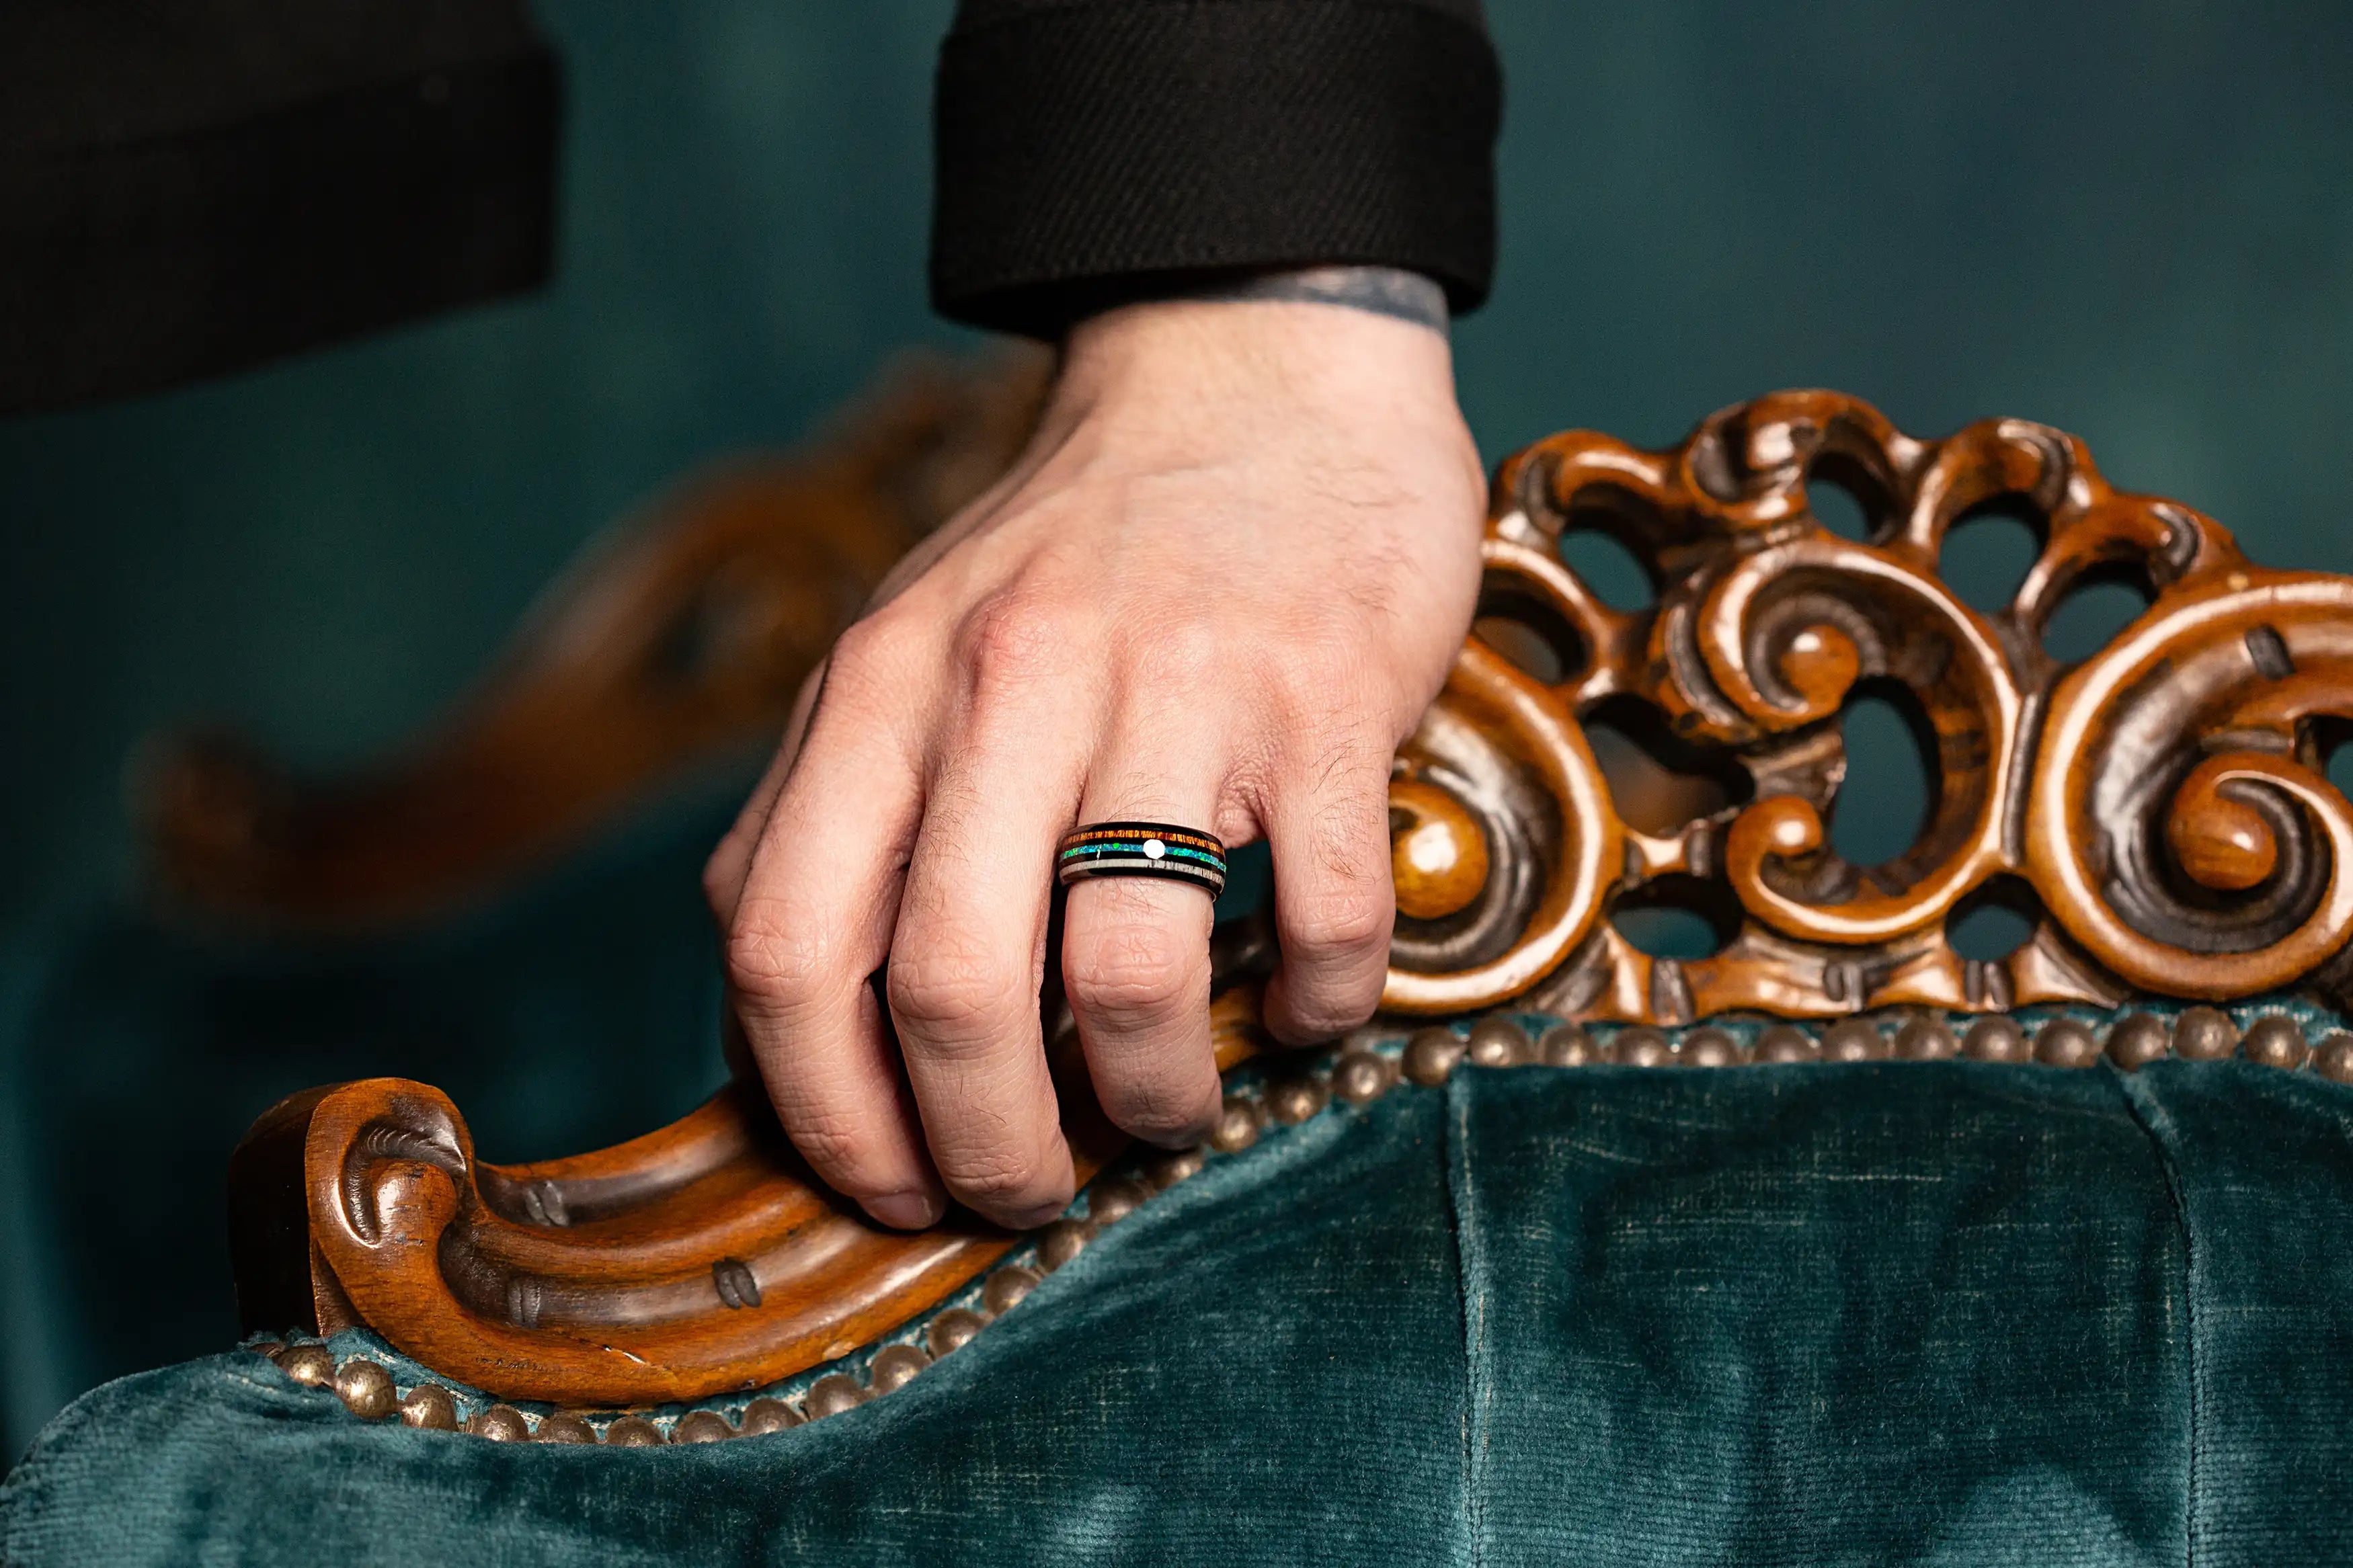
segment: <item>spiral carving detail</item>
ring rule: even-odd
[[[1487,541],[1488,597],[1455,678],[1399,760],[1395,820],[1452,879],[1442,896],[1399,843],[1400,919],[1386,1003],[1399,1013],[1452,1012],[1522,997],[1580,1016],[1674,1024],[1726,1008],[1824,1016],[1899,1003],[1988,1011],[2039,1001],[2114,1002],[2130,990],[2215,999],[2327,976],[2353,937],[2353,808],[2326,777],[2326,750],[2353,727],[2353,582],[2253,568],[2220,525],[2178,502],[2114,491],[2075,438],[2026,420],[1983,420],[1940,442],[1911,438],[1856,398],[1791,391],[1723,411],[1670,452],[1643,452],[1588,431],[1552,437],[1507,461],[1495,482]],[[1880,865],[1850,865],[1833,847],[1831,826],[1847,774],[1841,716],[1865,691],[1899,700],[1921,741],[1933,789],[1924,826],[1909,848]],[[2041,551],[2005,605],[1974,608],[1941,575],[1947,537],[1987,511],[2025,521]],[[2044,648],[2052,616],[2076,590],[2105,580],[2138,584],[2148,607],[2089,658],[2065,664]],[[1653,958],[1620,931],[1616,912],[1668,892],[1716,911],[1720,941],[1707,956]],[[1586,531],[1610,535],[1641,563],[1655,593],[1640,609],[1613,608],[1563,559],[1562,540]],[[1989,897],[2031,909],[2032,936],[2001,959],[1964,959],[1948,941],[1956,919]],[[1822,486],[1848,490],[1866,517],[1862,539],[1833,531],[1813,505]],[[1585,727],[1632,724],[1648,744],[1598,755]],[[1684,784],[1730,778],[1715,795]]]

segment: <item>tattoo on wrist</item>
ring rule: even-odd
[[[1451,321],[1443,287],[1422,274],[1398,268],[1373,266],[1331,266],[1261,274],[1228,280],[1187,294],[1187,298],[1214,300],[1280,300],[1321,303],[1356,309],[1404,321],[1445,333]]]

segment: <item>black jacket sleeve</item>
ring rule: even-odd
[[[1324,264],[1394,265],[1437,279],[1458,312],[1476,307],[1488,290],[1495,248],[1493,148],[1500,116],[1501,76],[1476,0],[962,0],[939,62],[934,116],[935,176],[931,279],[934,304],[945,315],[972,324],[1050,337],[1090,311],[1236,272]]]

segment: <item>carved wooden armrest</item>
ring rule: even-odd
[[[1673,450],[1650,454],[1583,431],[1545,440],[1504,463],[1493,486],[1482,618],[1440,698],[1398,757],[1391,795],[1398,923],[1381,1018],[1333,1058],[1290,1057],[1230,1105],[1214,1147],[1243,1148],[1261,1127],[1475,1065],[1691,1065],[1957,1055],[2067,1066],[2232,1054],[2353,1082],[2353,1037],[2319,1042],[2285,1015],[2241,1030],[2211,1005],[2292,988],[2341,1009],[2353,924],[2353,810],[2324,773],[2353,694],[2353,582],[2253,566],[2214,521],[2176,502],[2112,491],[2077,440],[2036,424],[1987,420],[1938,443],[1912,440],[1852,397],[1796,391],[1724,411]],[[756,1090],[731,1089],[676,1126],[600,1153],[509,1169],[478,1164],[456,1108],[426,1086],[376,1079],[296,1096],[262,1118],[232,1166],[239,1293],[249,1331],[368,1329],[431,1371],[497,1397],[617,1407],[737,1394],[840,1359],[951,1301],[1018,1246],[981,1298],[871,1359],[869,1387],[885,1389],[971,1331],[1154,1187],[1199,1166],[1179,1156],[1026,1240],[960,1218],[915,1236],[881,1232],[817,1185],[776,1134]],[[1823,826],[1845,771],[1838,715],[1861,680],[1898,682],[1932,735],[1938,771],[1926,827],[1905,854],[1870,868],[1841,859]],[[1579,719],[1634,703],[1683,749],[1738,768],[1754,795],[1678,822],[1621,805],[1646,775],[1598,762]],[[1997,507],[2032,521],[2043,547],[2006,609],[1972,610],[1938,576],[1941,545],[1956,521]],[[1678,891],[1730,904],[1736,927],[1712,956],[1675,961],[1638,951],[1609,918],[1624,901]],[[2044,628],[2071,591],[2111,575],[2138,582],[2150,605],[2091,658],[2064,665],[2043,649]],[[1651,574],[1656,602],[1636,612],[1610,609],[1562,563],[1560,536],[1588,528],[1620,538]],[[1221,1068],[1255,1051],[1259,942],[1229,931],[1216,1011]],[[2006,956],[1964,959],[1947,938],[1957,912],[1994,892],[2032,910],[2032,934]],[[1085,1179],[1120,1151],[1080,1081],[1063,1075],[1064,1104]],[[1843,539],[1815,521],[1808,484],[1834,480],[1863,500],[1869,542]],[[2118,1010],[2136,996],[2159,1000],[2099,1033],[2052,1004]],[[863,1395],[860,1384],[830,1377],[807,1394],[810,1415]],[[332,1375],[332,1356],[303,1346],[283,1355],[304,1376]]]
[[[463,1118],[437,1089],[383,1078],[304,1091],[265,1112],[231,1157],[232,1245],[241,1314],[250,1332],[298,1330],[321,1336],[364,1325],[456,1381],[505,1396],[574,1405],[638,1405],[759,1387],[847,1354],[948,1298],[1020,1240],[960,1210],[922,1234],[883,1231],[820,1184],[784,1139],[757,1086],[733,1084],[680,1121],[635,1141],[585,1155],[503,1168],[477,1162]],[[1125,1144],[1069,1068],[1058,1073],[1078,1178],[1086,1183]],[[1255,1052],[1253,987],[1219,999],[1214,1035],[1221,1070]]]

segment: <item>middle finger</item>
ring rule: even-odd
[[[988,1217],[1018,1229],[1043,1224],[1071,1202],[1074,1177],[1041,1039],[1039,997],[1053,850],[1073,806],[1079,766],[1068,713],[1025,703],[1018,711],[976,712],[934,787],[909,867],[888,968],[888,1001],[934,1166],[952,1194]]]

